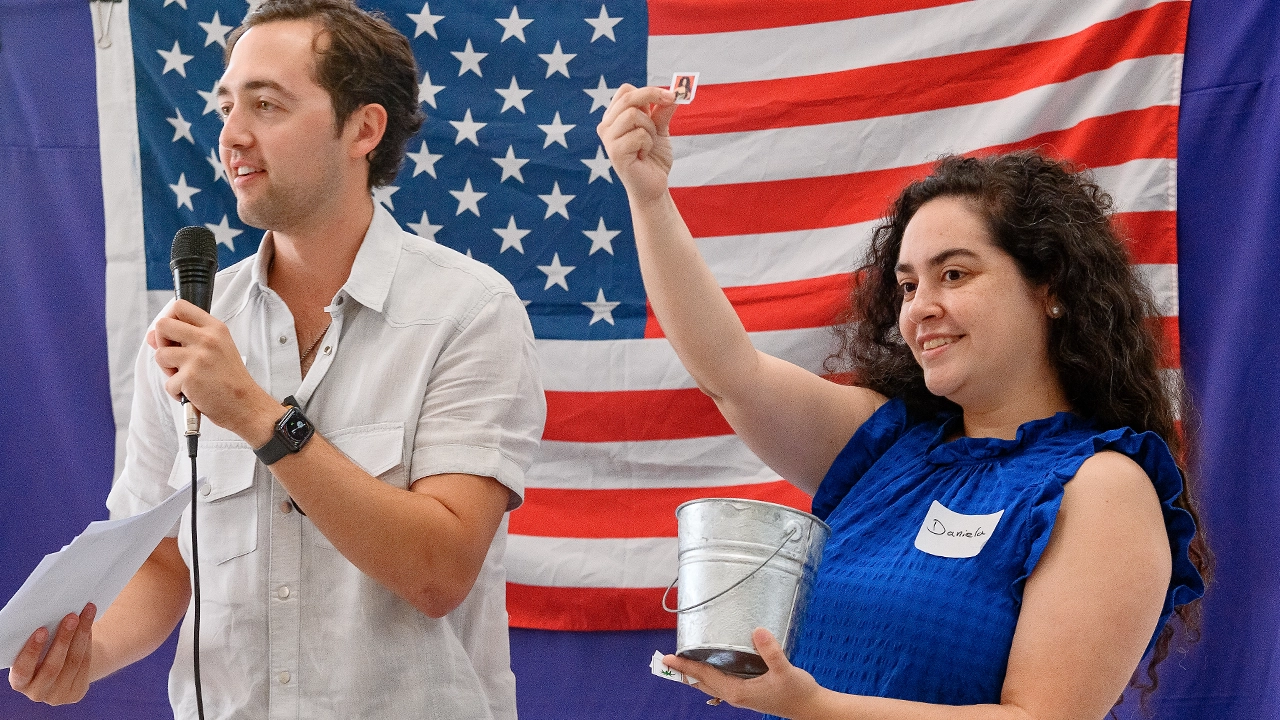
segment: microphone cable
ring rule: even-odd
[[[193,626],[193,666],[198,720],[204,720],[204,714],[200,665],[200,641],[201,607],[200,575],[198,553],[197,512],[197,452],[199,433],[197,420],[196,430],[192,430],[189,423],[186,435],[191,468],[191,516],[190,525],[191,533],[192,583],[194,609]],[[194,413],[194,407],[187,402],[185,408],[189,417]]]

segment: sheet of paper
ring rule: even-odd
[[[69,613],[79,613],[88,601],[96,604],[99,618],[179,518],[190,500],[190,484],[154,508],[131,518],[93,522],[67,546],[45,557],[0,612],[0,669],[9,667],[31,634],[40,626],[47,627],[52,638],[60,621]]]

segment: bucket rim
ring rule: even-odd
[[[826,522],[811,513],[797,509],[791,506],[771,502],[752,499],[727,497],[706,497],[690,500],[682,503],[674,510],[677,517],[683,508],[700,503],[711,502],[726,502],[743,503],[782,509],[807,518],[829,532],[831,528]]]

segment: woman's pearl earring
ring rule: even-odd
[[[1063,313],[1063,308],[1059,305],[1055,304],[1049,308],[1049,315],[1053,318],[1057,318],[1061,317]]]

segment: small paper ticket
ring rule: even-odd
[[[651,659],[651,671],[653,675],[689,685],[696,685],[698,681],[678,671],[671,669],[663,663],[664,654],[659,651],[655,651]]]
[[[675,72],[673,76],[670,88],[675,94],[675,104],[688,104],[692,102],[696,93],[699,74],[698,72]]]

